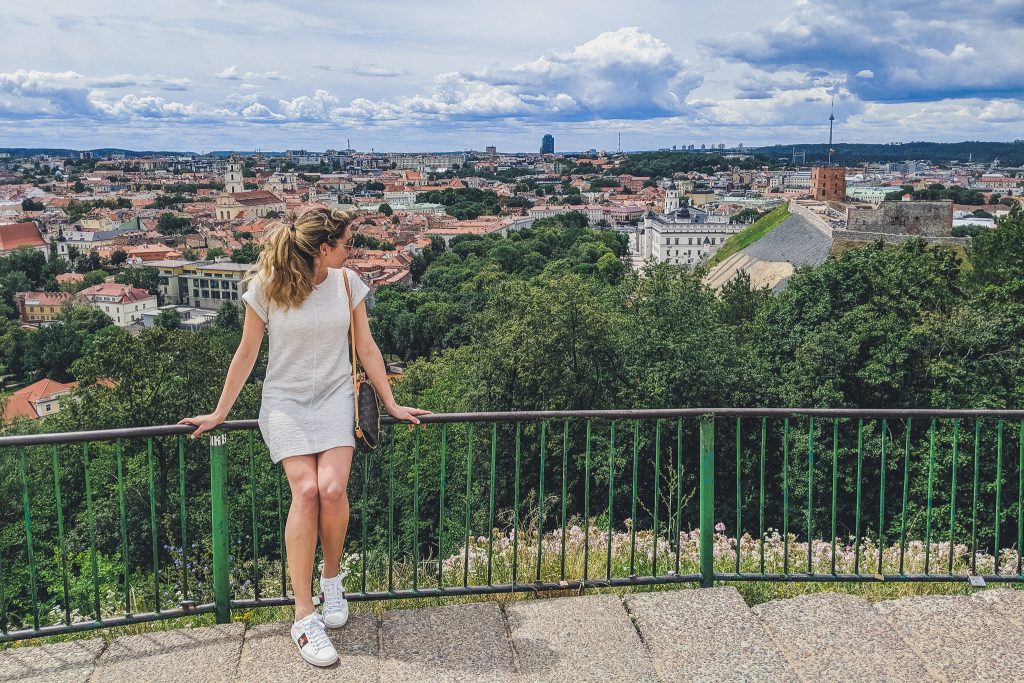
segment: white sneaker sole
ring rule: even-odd
[[[335,654],[334,658],[328,661],[317,660],[308,655],[300,649],[298,649],[300,656],[308,663],[314,666],[321,667],[327,667],[332,665],[337,662],[339,658],[337,654]]]

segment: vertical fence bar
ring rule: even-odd
[[[466,543],[463,567],[463,587],[468,587],[468,570],[470,549],[471,529],[471,489],[473,454],[473,444],[475,423],[470,423],[468,430],[468,446],[466,462],[466,482],[465,505],[465,533]]]
[[[512,581],[513,591],[518,578],[518,553],[519,519],[520,481],[521,457],[521,442],[522,422],[516,422],[515,447],[514,497],[513,512],[513,538],[512,567]]]
[[[635,574],[636,538],[637,512],[638,488],[639,423],[639,420],[634,420],[633,445],[633,461],[631,495],[630,555],[629,576],[634,578]]]
[[[487,584],[488,586],[492,585],[493,555],[495,489],[496,453],[497,429],[497,422],[492,423],[491,444],[490,481],[490,493],[488,520],[488,551]]]
[[[420,507],[419,506],[419,466],[420,444],[420,429],[414,428],[414,468],[413,513],[413,556],[412,579],[412,589],[415,593],[418,589],[419,545]]]
[[[958,462],[959,419],[953,420],[953,432],[951,484],[949,530],[949,552],[947,573],[952,575],[953,562],[955,549],[954,538],[956,503],[957,470]]]
[[[836,548],[837,526],[837,502],[838,480],[838,460],[839,438],[839,422],[838,418],[833,418],[833,435],[832,439],[833,445],[832,495],[831,508],[831,574],[836,575]]]
[[[438,570],[437,580],[439,589],[443,587],[443,550],[444,516],[445,484],[446,472],[447,428],[448,424],[442,422],[441,437],[441,460],[440,465],[441,475],[439,493],[438,531],[437,542]]]
[[[862,484],[863,452],[863,420],[861,417],[858,421],[857,455],[856,496],[855,508],[854,571],[855,575],[860,573],[859,567],[861,538],[861,506]]]
[[[813,492],[814,450],[814,417],[809,415],[808,469],[808,491],[807,514],[806,524],[807,528],[807,570],[808,574],[813,574],[813,541],[812,526]],[[739,541],[737,536],[737,550],[739,546]]]
[[[390,431],[388,454],[388,565],[387,569],[388,577],[388,592],[393,594],[394,588],[394,427]]]
[[[228,470],[227,447],[227,433],[215,433],[210,436],[211,486],[211,509],[213,568],[213,582],[215,605],[216,622],[222,624],[231,622],[229,567],[229,523],[227,482]]]
[[[714,460],[715,420],[713,416],[705,415],[700,418],[700,537],[700,549],[701,587],[712,587],[714,576],[714,558],[713,554],[714,542]]]
[[[760,456],[760,478],[759,501],[759,535],[760,539],[759,550],[760,554],[759,563],[759,570],[761,574],[765,574],[765,484],[766,450],[767,422],[767,417],[762,417],[761,429]]]
[[[1019,434],[1018,438],[1019,450],[1019,472],[1018,495],[1018,532],[1017,547],[1018,551],[1017,560],[1017,572],[1018,576],[1022,576],[1022,560],[1024,560],[1024,419],[1022,419],[1019,426]]]
[[[360,514],[361,520],[361,578],[360,583],[361,587],[360,592],[365,593],[367,589],[367,584],[366,580],[367,576],[368,550],[369,540],[367,536],[368,486],[370,467],[370,455],[368,451],[364,451],[363,458],[362,478],[361,507]]]
[[[993,531],[994,535],[994,544],[993,548],[994,552],[994,575],[999,575],[1000,547],[999,540],[1000,532],[1001,510],[1002,466],[1003,442],[1003,434],[1004,422],[1001,418],[997,424],[997,454],[995,487],[996,489],[994,523]]]
[[[591,443],[591,433],[592,421],[587,418],[586,425],[585,458],[584,491],[584,519],[585,523],[584,540],[583,577],[584,582],[589,579],[589,541],[590,519],[590,465]]]
[[[789,489],[788,474],[789,452],[789,439],[790,417],[784,418],[783,439],[783,552],[783,573],[789,575],[789,540],[788,536],[789,508]]]
[[[154,479],[153,446],[152,438],[148,438],[147,443],[147,461],[150,503],[151,547],[154,580],[154,591],[155,611],[159,614],[161,610],[160,590],[158,530],[156,512],[156,496]]]
[[[276,496],[278,523],[278,531],[280,575],[281,597],[287,597],[287,579],[285,553],[285,532],[284,523],[282,483],[283,475],[283,467],[276,467]]]
[[[102,620],[99,592],[99,581],[96,542],[96,528],[92,497],[90,454],[89,442],[84,442],[83,447],[83,459],[89,536],[90,544],[90,561],[92,573],[93,596],[95,619],[98,623]]]
[[[116,457],[116,466],[119,514],[119,531],[121,546],[124,585],[125,613],[131,615],[129,562],[127,540],[127,527],[125,503],[125,494],[123,474],[123,448],[121,443],[117,443],[115,447]]]
[[[612,544],[613,526],[612,522],[613,518],[613,493],[614,471],[615,433],[615,421],[612,419],[610,427],[610,440],[608,466],[609,466],[608,501],[607,519],[608,531],[607,556],[606,569],[606,577],[610,582],[611,576]]]
[[[927,490],[925,545],[925,566],[924,571],[925,575],[929,574],[930,568],[931,530],[931,526],[933,495],[933,487],[935,456],[936,419],[932,418],[929,431],[929,456]]]
[[[681,556],[681,545],[680,541],[681,535],[682,509],[682,493],[683,459],[682,452],[683,448],[682,427],[682,416],[677,419],[677,463],[676,510],[676,533],[675,537],[676,547],[675,569],[677,576],[680,572]]]
[[[908,417],[906,425],[904,456],[903,481],[901,520],[901,533],[899,563],[899,574],[904,575],[906,547],[908,503],[910,470],[909,466],[912,434],[912,418]]]
[[[253,570],[254,599],[259,600],[261,595],[260,582],[259,549],[259,528],[257,512],[256,489],[256,476],[254,456],[255,445],[254,441],[255,437],[254,432],[250,430],[247,435],[247,450],[250,494],[251,510],[251,519]]]
[[[659,532],[658,526],[659,518],[658,512],[659,502],[658,494],[660,481],[661,432],[661,419],[656,419],[655,423],[656,427],[655,432],[655,459],[654,480],[653,503],[653,529],[652,536],[653,540],[652,557],[652,576],[657,576],[657,551]]]
[[[179,476],[179,499],[181,534],[181,564],[182,596],[184,601],[190,602],[188,576],[188,555],[187,510],[185,490],[186,473],[185,468],[185,448],[184,435],[178,435],[176,439]]]
[[[71,617],[69,579],[63,515],[63,510],[60,479],[61,475],[57,445],[52,445],[51,450],[51,456],[54,479],[55,504],[57,516],[59,547],[61,558],[61,565],[63,589],[63,602],[65,617],[65,625],[71,625]]]
[[[566,559],[567,506],[567,466],[568,436],[569,422],[567,418],[563,420],[562,474],[561,479],[562,488],[561,493],[561,545],[560,568],[560,579],[564,581],[566,577],[565,565]]]
[[[879,539],[878,550],[878,555],[877,574],[882,577],[883,571],[883,567],[885,543],[885,528],[884,524],[885,512],[885,500],[886,488],[885,484],[886,464],[886,446],[888,430],[887,420],[883,418],[881,424],[880,447],[881,454],[880,459],[879,504],[879,520],[878,535]]]
[[[735,453],[736,457],[736,528],[735,532],[736,536],[735,569],[736,573],[740,573],[741,565],[740,546],[740,542],[742,534],[741,515],[741,503],[742,499],[741,480],[741,417],[736,417],[736,435],[735,439],[736,443]]]
[[[545,485],[546,453],[546,434],[548,425],[547,421],[541,422],[540,446],[540,466],[539,477],[537,537],[537,563],[536,580],[539,584],[541,580],[542,554],[544,527],[546,516],[544,483]]]
[[[39,608],[35,561],[32,534],[31,508],[25,452],[24,448],[18,448],[18,467],[21,482],[24,524],[26,543],[27,558],[29,566],[29,574],[33,628],[39,631]]]
[[[974,450],[974,468],[972,511],[971,556],[971,573],[977,575],[977,570],[976,564],[977,556],[977,518],[979,483],[980,434],[981,430],[981,423],[980,418],[976,418],[975,423]]]

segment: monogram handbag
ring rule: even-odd
[[[380,414],[377,393],[366,377],[365,371],[357,372],[357,358],[355,344],[353,310],[350,286],[347,275],[343,270],[343,277],[347,294],[350,313],[350,344],[352,356],[352,362],[355,402],[354,430],[356,443],[359,450],[363,452],[373,451],[378,444],[380,429]]]

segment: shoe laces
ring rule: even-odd
[[[339,577],[321,581],[321,586],[324,593],[325,602],[337,603],[344,600],[344,589],[340,574]]]
[[[319,614],[314,613],[309,619],[304,627],[304,631],[309,639],[309,642],[313,644],[316,649],[322,649],[332,645],[330,640],[326,633],[324,625]]]

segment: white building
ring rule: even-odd
[[[666,191],[664,214],[647,213],[643,221],[643,229],[632,232],[630,247],[634,255],[642,261],[652,258],[659,262],[665,262],[680,265],[694,265],[716,252],[729,237],[747,226],[739,224],[729,224],[729,215],[717,214],[696,207],[680,206],[678,191],[673,186]]]
[[[125,284],[109,283],[103,283],[85,289],[78,293],[78,299],[91,305],[107,314],[117,326],[123,327],[142,322],[144,312],[157,309],[157,297],[145,290]]]

